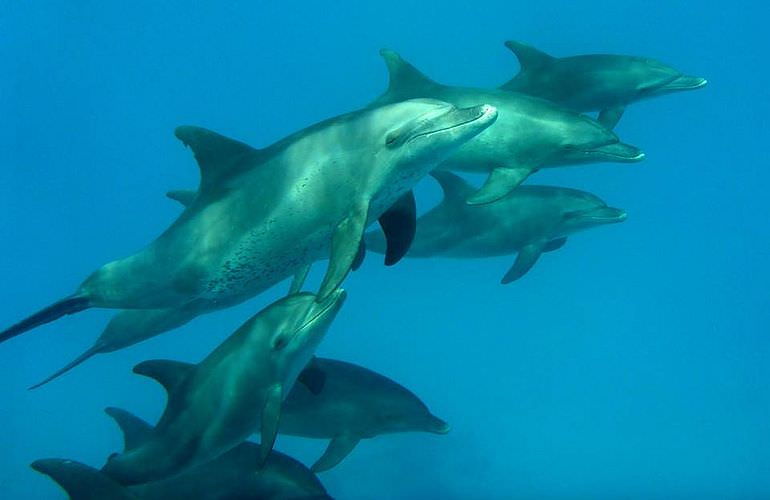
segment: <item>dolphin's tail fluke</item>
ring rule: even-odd
[[[40,382],[30,387],[29,390],[34,390],[50,382],[89,359],[93,356],[100,353],[103,346],[97,343],[84,352],[72,361]]]
[[[76,313],[87,309],[91,307],[90,301],[87,297],[79,296],[72,296],[59,301],[51,305],[8,328],[0,333],[0,343],[32,329],[55,320],[63,316]]]

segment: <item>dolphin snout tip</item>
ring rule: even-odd
[[[445,421],[433,415],[430,415],[429,433],[430,432],[437,434],[446,434],[451,431],[451,426]]]
[[[481,112],[483,116],[487,116],[495,114],[497,114],[497,108],[494,106],[487,104],[483,104],[481,107]]]

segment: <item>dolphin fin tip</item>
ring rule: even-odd
[[[22,334],[39,326],[55,321],[63,316],[77,313],[92,307],[88,298],[83,296],[72,296],[56,302],[6,329],[0,333],[0,343]]]
[[[28,390],[34,390],[39,388],[58,378],[92,357],[93,356],[101,352],[102,345],[98,342],[69,363],[64,366],[40,382],[29,387]]]

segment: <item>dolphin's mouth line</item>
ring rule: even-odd
[[[412,141],[420,137],[428,136],[450,130],[457,128],[476,121],[485,116],[486,112],[482,110],[477,116],[456,124],[438,129],[426,132],[420,133],[410,138],[407,143]]]
[[[302,324],[294,333],[291,338],[294,338],[298,334],[309,326],[317,319],[323,315],[333,307],[334,307],[341,298],[341,293],[333,294],[312,317],[306,319]]]
[[[703,87],[707,84],[707,80],[705,78],[691,77],[684,75],[673,80],[661,87],[665,90],[688,90],[697,89]]]
[[[612,207],[607,206],[587,211],[580,215],[581,217],[589,219],[593,221],[610,223],[613,222],[621,222],[627,219],[627,212],[624,210]]]
[[[619,154],[600,149],[594,149],[592,150],[583,150],[582,153],[589,155],[600,155],[604,157],[618,158],[621,159],[631,159],[631,160],[643,158],[645,156],[644,153],[638,153],[632,156]]]

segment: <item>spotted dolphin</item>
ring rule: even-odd
[[[479,103],[464,109],[431,99],[417,99],[349,113],[311,126],[261,150],[198,127],[178,127],[175,135],[193,150],[202,175],[195,198],[174,223],[149,246],[132,256],[106,264],[88,277],[71,296],[57,302],[0,333],[0,342],[61,317],[93,307],[132,309],[179,308],[199,299],[225,307],[236,304],[307,268],[314,260],[329,257],[329,263],[317,297],[323,301],[339,286],[356,260],[365,227],[379,219],[391,238],[385,264],[395,264],[407,250],[414,226],[414,200],[410,189],[440,161],[496,120],[495,108]]]
[[[613,128],[621,118],[626,106],[642,99],[704,87],[707,83],[706,79],[685,74],[655,59],[622,55],[594,54],[557,58],[522,42],[508,41],[504,44],[515,54],[520,64],[520,72],[499,88],[546,99],[580,112],[599,111],[599,121],[609,128]]]
[[[134,372],[155,379],[164,386],[168,395],[166,409],[147,439],[128,447],[123,453],[113,455],[102,469],[105,473],[122,484],[135,484],[164,479],[214,459],[246,440],[250,434],[258,430],[261,435],[261,461],[266,458],[273,446],[278,428],[281,403],[291,389],[300,373],[306,366],[344,301],[345,292],[338,289],[321,302],[311,293],[294,294],[275,302],[253,316],[197,365],[167,360],[146,361],[136,366]]]
[[[547,101],[522,94],[493,89],[483,89],[442,85],[430,79],[392,50],[383,49],[381,53],[386,63],[389,74],[389,86],[385,93],[374,101],[375,106],[416,97],[436,98],[462,107],[477,102],[486,102],[498,108],[499,116],[494,124],[463,145],[438,166],[443,170],[458,170],[471,172],[490,173],[484,185],[469,197],[468,204],[479,204],[492,202],[506,195],[532,173],[541,168],[595,162],[636,162],[644,159],[644,153],[637,148],[621,142],[614,133],[593,119]]]
[[[284,402],[279,432],[285,434],[330,440],[327,449],[311,468],[315,472],[325,471],[335,466],[349,454],[360,440],[391,433],[417,431],[444,434],[449,431],[449,425],[431,413],[423,402],[414,394],[394,381],[375,372],[354,364],[336,360],[315,357],[303,373],[310,372],[314,378],[322,376],[323,386],[315,392],[306,385],[296,384]]]
[[[438,171],[431,174],[440,184],[444,194],[443,201],[418,219],[415,239],[407,255],[415,258],[438,257],[461,258],[484,258],[518,253],[514,264],[500,281],[506,284],[521,278],[537,261],[542,253],[556,250],[564,245],[568,236],[580,231],[626,220],[626,212],[609,206],[593,194],[573,189],[549,186],[523,185],[496,202],[479,206],[468,206],[463,200],[475,189],[461,178],[449,172]],[[381,233],[372,230],[366,234],[367,249],[377,252],[384,251],[384,239]]]

